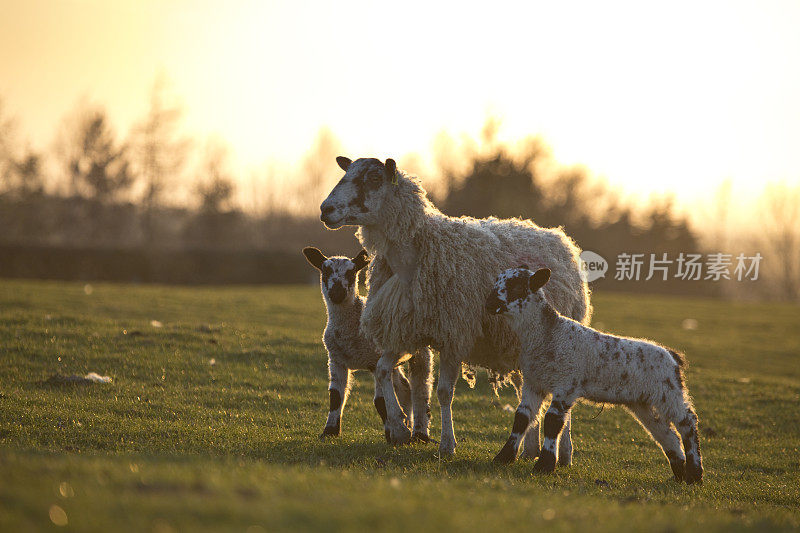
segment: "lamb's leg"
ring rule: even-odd
[[[341,419],[346,401],[349,394],[350,382],[350,370],[340,364],[329,361],[329,368],[330,379],[329,386],[329,394],[330,400],[329,411],[325,427],[320,437],[322,439],[329,436],[339,436],[341,429]]]
[[[684,480],[685,462],[685,456],[678,436],[667,421],[651,406],[640,404],[634,404],[628,406],[633,415],[637,418],[643,427],[647,430],[662,449],[669,461],[675,480],[679,482]]]
[[[383,396],[382,388],[377,378],[377,374],[373,374],[375,390],[373,403],[381,419],[382,425],[384,426],[386,442],[389,442],[389,436],[388,429],[386,429],[386,424],[387,416],[385,400]]]
[[[377,362],[376,369],[376,378],[382,390],[385,403],[387,417],[384,430],[388,433],[389,442],[396,444],[407,444],[411,438],[411,431],[407,424],[407,417],[398,401],[393,385],[392,374],[402,356],[401,352],[385,351]]]
[[[455,438],[452,417],[452,404],[456,383],[460,374],[461,368],[461,361],[449,354],[441,353],[440,360],[439,378],[437,386],[437,395],[440,406],[442,427],[441,432],[441,438],[439,448],[440,456],[453,455],[457,444]]]
[[[568,466],[572,464],[572,460],[573,448],[571,436],[571,410],[565,414],[566,416],[564,428],[559,438],[558,455],[558,464],[562,466]]]
[[[413,414],[413,439],[425,442],[430,441],[429,430],[431,413],[430,408],[430,400],[432,389],[432,351],[427,347],[419,350],[410,361],[410,372]]]
[[[571,411],[567,413],[564,428],[558,440],[558,464],[562,466],[568,466],[572,464],[572,456],[571,421]],[[540,430],[539,425],[540,413],[536,413],[525,435],[523,452],[521,457],[528,459],[536,459],[539,454],[539,436]]]
[[[544,438],[538,459],[533,468],[534,472],[547,473],[551,473],[555,470],[557,445],[558,438],[564,426],[575,399],[559,392],[554,392],[552,404],[545,415],[543,423],[543,430]]]
[[[526,447],[526,454],[530,453],[528,449],[529,443],[535,443],[536,451],[534,457],[538,454],[539,430],[537,421],[543,397],[530,386],[523,384],[521,401],[516,411],[512,430],[505,445],[495,457],[493,462],[504,464],[515,462],[521,444],[524,438]]]
[[[403,370],[402,366],[396,366],[392,373],[392,382],[399,402],[403,410],[407,417],[410,417],[412,413],[412,400],[411,386]]]
[[[698,483],[702,483],[703,470],[698,435],[698,419],[696,414],[690,403],[684,393],[681,398],[679,407],[673,408],[677,412],[672,420],[681,436],[686,457],[684,481],[688,484]],[[673,414],[669,410],[665,409],[662,412]]]

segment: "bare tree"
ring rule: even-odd
[[[16,193],[20,198],[28,198],[34,195],[43,193],[44,189],[44,181],[42,171],[42,158],[40,154],[34,152],[29,148],[25,154],[18,160],[14,162],[12,173],[14,175],[13,186]]]
[[[235,187],[233,178],[228,168],[229,148],[222,142],[215,139],[210,139],[207,144],[201,170],[202,176],[195,189],[200,201],[200,209],[203,214],[214,214],[229,210]]]
[[[130,141],[133,171],[140,178],[144,188],[141,201],[143,213],[142,219],[143,233],[146,242],[151,243],[157,234],[155,219],[158,208],[162,205],[164,193],[169,189],[170,180],[174,180],[180,173],[184,165],[190,144],[188,139],[180,136],[178,132],[183,114],[182,109],[168,98],[166,80],[163,76],[159,76],[154,83],[150,96],[150,108],[142,121],[135,125],[131,133]]]
[[[342,145],[329,128],[323,127],[319,131],[311,148],[303,158],[301,167],[303,174],[295,195],[298,205],[303,214],[309,214],[316,211],[338,175],[335,157],[341,155]]]
[[[10,117],[6,116],[2,99],[0,99],[0,193],[11,188],[10,180],[11,180],[15,160],[16,150],[16,122]]]
[[[761,203],[763,210],[763,241],[768,250],[769,258],[765,258],[765,263],[770,260],[775,262],[774,272],[776,273],[781,297],[787,299],[795,301],[800,299],[800,185],[792,186],[782,183],[767,185],[762,195]]]
[[[130,188],[133,183],[133,175],[130,170],[126,145],[117,142],[108,120],[105,110],[99,107],[91,107],[81,104],[72,118],[66,120],[58,145],[61,159],[70,180],[71,194],[81,194],[100,203],[110,203],[118,200],[121,194]]]

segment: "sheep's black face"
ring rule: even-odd
[[[330,229],[337,229],[346,225],[367,225],[378,220],[379,214],[389,188],[393,187],[392,182],[395,178],[396,167],[393,160],[389,159],[386,164],[374,158],[362,158],[352,162],[348,158],[338,157],[337,162],[341,168],[345,170],[345,174],[320,206],[322,222]]]

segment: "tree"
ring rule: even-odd
[[[164,193],[168,190],[170,179],[174,180],[183,168],[190,144],[188,139],[179,136],[178,132],[183,114],[181,108],[168,100],[165,77],[161,76],[156,79],[150,95],[150,106],[146,116],[132,130],[130,140],[133,170],[140,179],[144,189],[142,194],[141,203],[143,213],[142,224],[145,241],[151,243],[158,234],[155,221],[156,212],[162,206]]]
[[[201,169],[202,177],[196,186],[196,192],[200,201],[200,212],[207,214],[218,214],[229,209],[231,200],[235,189],[234,181],[228,169],[229,149],[220,140],[209,139]]]
[[[17,195],[22,198],[28,198],[33,195],[42,194],[44,190],[44,182],[41,168],[42,159],[41,155],[34,152],[28,148],[28,152],[13,164],[12,173],[15,179],[13,181],[13,188]]]
[[[762,241],[767,248],[770,255],[766,262],[772,259],[778,280],[780,295],[783,299],[796,300],[800,299],[800,185],[790,186],[785,183],[767,185],[762,195],[761,202],[763,213]]]
[[[340,142],[329,128],[324,127],[319,130],[310,150],[303,157],[301,168],[303,174],[295,194],[299,208],[305,215],[316,212],[338,175],[335,157],[342,154],[342,147]]]
[[[73,118],[66,121],[60,142],[60,149],[62,160],[70,180],[72,194],[81,194],[102,204],[112,203],[118,200],[121,194],[130,188],[134,181],[129,166],[127,147],[117,143],[105,111],[101,108],[91,108],[82,106],[77,111]]]
[[[4,105],[2,99],[0,99],[0,192],[11,188],[10,181],[12,177],[16,152],[16,125],[14,120],[10,117],[5,116]]]

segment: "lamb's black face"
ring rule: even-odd
[[[509,269],[499,275],[486,303],[486,311],[492,314],[504,314],[515,315],[521,313],[533,304],[538,309],[548,307],[547,302],[541,289],[549,279],[551,273],[549,269],[545,268],[538,269],[534,274],[526,266]]]
[[[328,301],[337,305],[347,301],[352,301],[356,294],[357,276],[358,271],[364,268],[370,262],[366,250],[362,250],[354,258],[350,259],[344,256],[340,256],[328,258],[319,249],[312,247],[303,248],[303,254],[311,265],[320,271],[322,291]]]
[[[498,276],[493,289],[488,298],[486,304],[486,310],[491,314],[511,314],[520,312],[527,304],[531,292],[529,286],[529,281],[533,273],[529,270],[524,268],[513,268],[505,271]]]
[[[345,301],[346,297],[355,295],[356,276],[358,270],[354,262],[345,257],[332,257],[322,263],[321,273],[323,290],[331,302],[338,305]]]
[[[330,229],[337,229],[346,225],[366,225],[376,221],[389,188],[393,187],[392,182],[395,178],[396,167],[393,160],[389,159],[386,164],[374,158],[364,158],[351,162],[348,158],[340,157],[336,159],[345,174],[320,206],[322,222]]]

